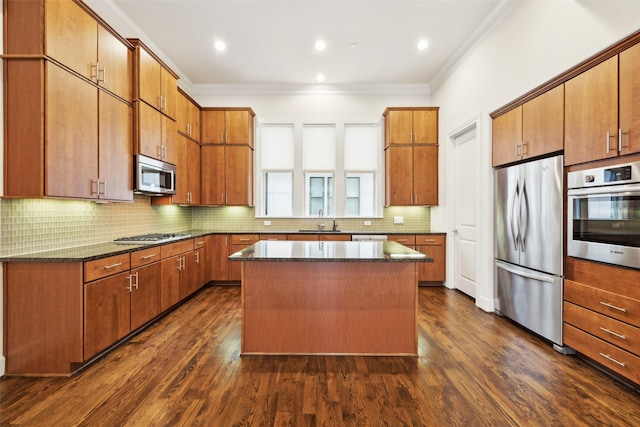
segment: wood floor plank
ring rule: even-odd
[[[424,425],[561,426],[640,425],[640,392],[606,375],[576,357],[558,354],[547,342],[527,332],[506,319],[479,310],[471,299],[456,291],[435,287],[419,288],[419,357],[313,356],[240,356],[240,288],[232,286],[207,287],[188,301],[72,378],[33,378],[5,377],[0,380],[0,425],[74,426],[78,425],[139,426],[266,426],[281,425],[304,426],[419,426]]]

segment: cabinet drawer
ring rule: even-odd
[[[280,240],[287,240],[287,236],[284,234],[260,234],[259,238],[261,239],[259,240],[269,240],[273,241]]]
[[[572,326],[565,323],[563,326],[564,342],[579,352],[585,355],[604,366],[640,385],[640,357],[617,347]]]
[[[319,234],[318,236],[318,240],[323,241],[351,241],[351,235],[349,234]]]
[[[154,247],[137,251],[131,253],[131,267],[134,268],[154,262],[161,260],[161,247]]]
[[[414,246],[416,242],[416,236],[414,235],[388,235],[388,240],[390,241],[394,241],[403,245],[408,246]]]
[[[564,322],[581,329],[603,340],[616,345],[635,354],[640,354],[640,328],[635,327],[576,305],[566,301],[564,303],[563,318]]]
[[[570,280],[579,283],[587,284],[592,287],[607,291],[638,300],[640,300],[640,274],[640,270],[610,265],[571,257],[566,257],[566,272],[565,277]]]
[[[200,236],[202,237],[194,238],[193,241],[193,245],[194,249],[199,249],[204,247],[206,243],[207,239],[208,236]]]
[[[84,264],[84,281],[88,282],[122,272],[130,269],[130,253],[123,254],[86,262]]]
[[[415,238],[416,240],[415,245],[445,245],[445,235],[416,235]]]
[[[260,240],[259,235],[257,234],[243,234],[241,235],[232,235],[231,237],[231,241],[232,245],[243,245],[248,246],[253,244]]]
[[[571,302],[608,316],[636,326],[640,326],[640,301],[614,293],[606,291],[569,280],[564,280],[564,299]]]
[[[194,249],[194,239],[188,239],[186,240],[177,242],[164,245],[160,246],[161,252],[161,258],[163,259],[167,258],[190,251]]]

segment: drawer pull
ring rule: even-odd
[[[400,242],[406,242],[409,240],[405,239],[398,239],[395,241]]]
[[[110,265],[104,267],[104,269],[111,269],[122,265],[122,262],[118,263]]]
[[[246,241],[250,241],[250,239],[248,238],[242,238],[239,240],[243,242]]]
[[[158,254],[150,254],[152,255],[142,256],[144,257],[140,258],[144,260],[149,259],[154,257]]]
[[[627,313],[626,312],[628,311],[624,308],[618,307],[609,303],[600,301],[602,302],[599,303],[601,304],[608,307],[619,311]]]
[[[623,367],[626,367],[626,364],[622,362],[618,361],[609,355],[601,352],[599,354],[605,358]]]
[[[602,327],[600,327],[601,330],[617,337],[623,339],[627,339],[625,335],[623,335],[616,333],[609,329]]]
[[[205,242],[203,241],[198,241],[200,242],[196,242],[196,245],[204,245]]]

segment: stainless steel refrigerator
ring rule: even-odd
[[[562,351],[562,316],[563,258],[563,156],[556,156],[495,170],[496,234],[496,272],[497,312],[511,319],[552,342],[558,351]]]

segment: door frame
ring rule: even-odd
[[[455,127],[447,134],[448,144],[448,151],[452,154],[447,156],[447,171],[446,190],[449,195],[455,191],[454,182],[454,145],[457,137],[475,128],[477,154],[479,158],[479,164],[476,171],[475,190],[480,195],[478,208],[476,212],[476,224],[477,228],[476,239],[477,250],[476,265],[476,306],[488,312],[493,312],[495,308],[494,261],[494,232],[493,209],[494,199],[493,176],[493,170],[491,166],[491,120],[489,116],[479,113]],[[452,261],[447,264],[447,287],[453,288],[456,267],[455,248],[453,229],[455,228],[453,198],[449,201],[450,211],[447,222],[448,229],[447,233],[450,244],[447,244],[447,258]],[[488,121],[485,127],[483,121]]]

